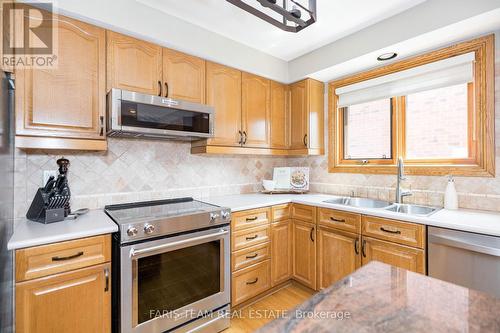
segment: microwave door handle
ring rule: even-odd
[[[217,233],[206,235],[201,236],[187,239],[165,244],[163,244],[142,249],[136,249],[132,248],[130,251],[130,258],[138,256],[144,254],[161,250],[163,250],[181,245],[187,244],[199,241],[206,240],[214,238],[218,238],[229,233],[230,232],[226,230],[224,230]]]

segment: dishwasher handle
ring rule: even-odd
[[[474,242],[468,242],[467,240],[454,237],[440,235],[430,234],[428,236],[428,243],[440,244],[471,251],[491,255],[496,257],[500,257],[500,248],[487,246],[473,243]]]

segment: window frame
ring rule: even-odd
[[[397,159],[401,157],[405,158],[405,97],[393,97],[393,104],[392,145],[393,153],[390,163],[380,163],[390,161],[381,159],[369,160],[365,163],[359,163],[359,160],[345,160],[343,153],[344,148],[343,131],[343,108],[338,108],[338,96],[334,93],[337,88],[360,82],[471,52],[475,52],[474,75],[474,83],[470,83],[468,88],[469,94],[469,158],[463,159],[445,159],[405,160],[405,173],[412,175],[445,175],[495,177],[495,152],[494,77],[494,34],[486,36],[471,40],[420,55],[338,80],[329,83],[329,121],[328,125],[329,133],[329,172],[334,173],[393,174],[397,173]]]

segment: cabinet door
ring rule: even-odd
[[[406,269],[418,273],[425,274],[425,257],[424,250],[409,247],[384,241],[374,239],[367,237],[363,237],[362,246],[362,251],[363,255],[362,262],[363,265],[373,260],[379,261],[391,265]]]
[[[325,112],[324,105],[324,91],[325,87],[324,83],[309,78],[307,81],[308,86],[307,93],[307,101],[308,105],[307,110],[307,119],[308,149],[324,149],[324,116]]]
[[[318,231],[318,288],[322,289],[327,287],[353,272],[361,266],[360,245],[360,236],[357,234],[324,228],[320,227]]]
[[[251,147],[259,147],[266,148],[270,146],[270,80],[244,72],[242,75],[242,126],[244,137],[244,146]]]
[[[288,103],[289,92],[287,86],[273,81],[271,83],[271,123],[270,121],[271,129],[271,148],[284,149],[288,148],[289,142],[289,120],[290,122]]]
[[[55,68],[16,69],[16,135],[56,137],[105,140],[104,120],[105,112],[105,30],[70,18],[53,15],[58,25],[57,63]]]
[[[315,240],[316,236],[316,228],[315,224],[306,223],[298,220],[293,220],[293,275],[294,279],[311,288],[316,290],[316,244]]]
[[[292,224],[291,220],[271,224],[271,281],[273,286],[290,279],[292,274]]]
[[[206,66],[207,104],[211,105],[215,107],[215,137],[209,140],[209,144],[227,146],[240,146],[241,116],[241,72],[231,68],[211,62],[207,62]]]
[[[205,60],[200,58],[169,49],[163,48],[163,96],[202,104],[205,103]]]
[[[58,333],[71,332],[75,333],[100,332],[110,332],[111,312],[110,293],[110,264],[104,264],[16,284],[16,333]]]
[[[162,88],[162,49],[160,46],[107,30],[107,88],[108,92],[112,88],[118,88],[135,92],[154,95],[160,95]]]
[[[291,149],[304,149],[308,147],[307,143],[308,141],[307,134],[308,122],[306,97],[307,99],[306,81],[301,81],[290,85],[291,103],[290,107],[291,117]]]

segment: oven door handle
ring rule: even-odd
[[[181,245],[214,238],[219,238],[224,235],[228,234],[230,232],[224,229],[216,233],[201,236],[178,241],[166,244],[163,244],[147,248],[141,249],[136,249],[132,248],[130,251],[130,258],[138,256],[143,254],[157,251],[162,250]]]

